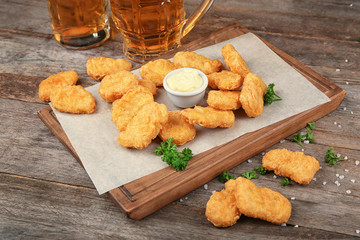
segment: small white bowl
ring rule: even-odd
[[[207,88],[208,84],[208,79],[206,75],[201,71],[196,69],[190,68],[181,68],[174,70],[167,74],[164,79],[163,82],[163,86],[166,91],[168,96],[170,99],[174,104],[175,105],[179,107],[184,108],[192,107],[198,104],[204,97],[206,88]],[[202,78],[203,79],[203,83],[201,87],[193,91],[187,92],[181,92],[173,90],[167,85],[167,81],[168,77],[177,72],[185,70],[186,69],[191,69],[197,71]]]

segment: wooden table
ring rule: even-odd
[[[0,239],[115,239],[119,238],[140,239],[176,239],[267,238],[299,239],[322,238],[350,239],[359,237],[360,223],[360,165],[355,165],[360,159],[360,106],[359,101],[360,31],[360,2],[347,0],[301,1],[262,0],[252,1],[228,0],[215,2],[210,10],[183,42],[187,43],[235,22],[239,23],[269,42],[346,90],[347,96],[337,110],[317,121],[314,133],[315,143],[305,145],[304,152],[318,159],[322,167],[308,186],[294,185],[284,187],[280,185],[281,178],[274,178],[272,174],[261,176],[253,182],[259,185],[266,186],[280,192],[292,202],[293,212],[287,226],[277,226],[263,221],[242,216],[238,223],[227,229],[217,229],[204,217],[205,206],[212,192],[223,189],[223,184],[215,179],[140,221],[127,218],[106,195],[99,196],[85,171],[36,115],[38,111],[48,105],[38,98],[38,83],[49,75],[62,71],[72,69],[77,71],[80,77],[79,85],[88,86],[95,84],[86,73],[85,65],[87,58],[96,56],[123,57],[121,36],[116,31],[112,31],[112,39],[100,47],[84,51],[75,51],[64,49],[56,43],[53,37],[45,1],[14,1],[0,0],[0,87],[1,126],[0,131]],[[262,153],[230,170],[231,174],[237,176],[261,164]],[[326,164],[324,158],[326,150],[332,146],[346,160],[333,166]],[[299,151],[301,147],[297,144],[289,141],[290,137],[268,149],[283,148]],[[189,14],[200,1],[184,1]]]

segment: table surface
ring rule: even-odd
[[[213,191],[220,191],[225,186],[215,179],[140,221],[127,218],[106,195],[99,196],[86,172],[36,115],[37,111],[49,105],[38,98],[38,85],[43,79],[57,72],[73,69],[79,73],[79,83],[86,87],[96,82],[86,75],[85,63],[88,58],[98,56],[123,58],[122,39],[119,33],[112,29],[112,38],[101,47],[81,51],[67,50],[56,43],[52,34],[46,1],[37,1],[0,0],[0,98],[1,117],[0,140],[0,239],[114,239],[118,238],[141,239],[179,239],[260,238],[293,239],[325,238],[348,239],[360,237],[360,175],[360,143],[360,77],[360,31],[360,2],[348,0],[308,0],[304,1],[290,0],[257,0],[253,1],[233,0],[217,1],[192,31],[182,40],[185,44],[235,22],[242,25],[330,80],[347,91],[347,96],[337,110],[317,121],[314,133],[315,143],[305,145],[304,152],[318,159],[321,166],[314,179],[309,185],[303,186],[295,183],[285,187],[280,186],[281,177],[275,179],[273,174],[263,175],[253,181],[260,186],[265,186],[280,192],[292,202],[293,211],[287,226],[279,226],[263,221],[242,216],[235,226],[224,229],[215,228],[205,217],[205,206]],[[229,171],[236,176],[261,164],[262,153]],[[334,151],[347,159],[333,166],[324,163],[325,150],[334,146]],[[290,141],[290,136],[268,149],[283,148],[300,151],[302,147]],[[201,1],[185,0],[185,6],[188,13],[192,12]]]

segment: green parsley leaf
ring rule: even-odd
[[[184,148],[181,153],[182,153],[183,157],[185,158],[189,158],[189,161],[191,159],[193,155],[191,150],[188,148]]]
[[[153,151],[157,156],[159,156],[163,155],[163,152],[161,148],[159,147],[157,148]]]
[[[270,104],[274,101],[278,101],[282,100],[282,98],[276,94],[273,88],[274,88],[275,84],[273,83],[272,83],[268,85],[268,88],[266,94],[264,96],[264,104]]]
[[[258,178],[258,177],[255,171],[248,171],[241,174],[241,176],[245,178],[249,179],[249,180]]]
[[[310,130],[314,130],[315,128],[315,122],[311,122],[307,123],[308,128],[307,126],[307,128]]]
[[[307,130],[306,134],[303,134],[299,133],[291,138],[290,140],[294,142],[298,142],[298,144],[302,146],[304,148],[302,141],[306,139],[310,142],[308,143],[313,143],[314,141],[314,134],[310,131],[314,129],[315,129],[315,122],[308,122],[307,125],[306,130]]]
[[[360,36],[357,41],[360,42]]]
[[[335,165],[336,163],[340,161],[342,161],[346,160],[338,157],[333,153],[334,147],[332,147],[328,149],[326,153],[325,160],[326,163],[330,163],[331,165]]]
[[[304,149],[304,146],[302,142],[303,138],[304,138],[307,136],[300,133],[298,133],[298,134],[294,136],[289,140],[293,142],[298,142],[298,144],[302,146]]]
[[[174,141],[173,138],[170,138],[160,144],[160,146],[153,151],[157,156],[160,156],[164,154],[166,152],[164,151],[169,151],[171,149],[177,148],[175,144],[174,146],[172,143]]]
[[[184,148],[181,153],[177,151],[177,145],[173,144],[174,138],[170,138],[160,144],[160,146],[153,151],[157,156],[161,156],[161,160],[172,166],[176,171],[183,170],[185,170],[187,165],[188,165],[189,160],[193,157],[192,151],[188,148]]]
[[[264,175],[268,173],[269,171],[265,168],[262,166],[258,167],[255,167],[254,170],[255,171],[262,175]]]
[[[233,175],[229,175],[228,171],[226,171],[222,172],[218,177],[218,180],[223,183],[224,183],[231,179],[235,179],[237,178]]]
[[[309,140],[309,143],[313,143],[314,141],[314,134],[312,132],[308,131],[307,131],[306,135],[306,139]]]
[[[284,178],[283,178],[281,182],[281,186],[284,186],[291,185],[290,179],[286,177]]]

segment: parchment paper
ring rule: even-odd
[[[260,76],[266,84],[275,83],[275,92],[284,99],[270,105],[266,105],[262,115],[256,118],[247,118],[242,109],[236,112],[236,120],[233,126],[227,129],[208,129],[197,126],[197,134],[194,140],[178,148],[188,147],[197,154],[232,140],[246,133],[254,131],[329,101],[328,97],[315,87],[305,78],[285,62],[254,35],[250,33],[198,50],[196,52],[212,59],[224,60],[221,55],[221,47],[228,43],[232,44],[245,60],[252,72]],[[99,83],[87,88],[95,98],[97,103],[97,110],[92,114],[82,114],[78,115],[59,112],[53,109],[55,114],[99,193],[102,194],[115,188],[168,166],[157,156],[151,152],[161,143],[160,139],[155,140],[145,149],[140,150],[132,149],[127,149],[118,144],[117,139],[119,132],[111,119],[111,104],[104,101],[98,93]],[[170,111],[177,109],[168,99],[164,89],[159,88],[155,100],[166,105]],[[139,70],[134,70],[135,74],[139,75]],[[205,98],[201,105],[206,106]]]

